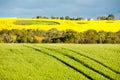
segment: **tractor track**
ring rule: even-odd
[[[25,47],[33,49],[38,52],[40,52],[49,56],[50,56],[55,59],[67,66],[72,69],[76,71],[84,76],[90,80],[95,80],[93,78],[82,71],[78,69],[70,64],[69,64],[61,59],[55,56],[48,53],[44,51],[42,51],[39,49],[29,46],[24,45]]]
[[[53,51],[54,51],[58,53],[60,53],[65,56],[79,63],[93,71],[101,75],[106,78],[111,79],[109,80],[114,80],[114,79],[107,75],[102,72],[98,71],[100,70],[95,69],[84,62],[83,61],[76,58],[70,55],[66,54],[54,49],[48,48],[41,46],[40,47]]]
[[[106,65],[97,60],[90,57],[81,53],[70,49],[62,48],[63,49],[70,51],[79,55],[87,58],[95,62],[100,64],[105,67],[114,72],[117,74],[120,74],[120,72],[117,71]]]

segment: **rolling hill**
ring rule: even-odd
[[[50,30],[51,28],[55,28],[59,30],[63,30],[70,29],[80,32],[86,31],[90,29],[93,29],[98,31],[103,30],[109,32],[116,32],[120,30],[120,20],[106,20],[98,21],[100,20],[84,21],[85,20],[78,21],[72,20],[74,21],[68,20],[63,20],[47,19],[39,19],[23,18],[0,18],[0,30],[3,29],[10,29],[8,30],[13,29],[35,29],[46,30]]]

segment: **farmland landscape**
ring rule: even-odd
[[[90,79],[101,80],[119,80],[120,78],[120,53],[120,45],[118,44],[113,44],[115,45],[109,44],[92,44],[94,45],[86,44],[1,44],[0,47],[0,79],[3,80],[49,80],[86,80]]]
[[[120,78],[120,43],[120,30],[120,20],[93,20],[89,21],[81,20],[67,20],[47,19],[43,19],[21,18],[1,18],[0,21],[0,26],[1,24],[0,31],[0,80],[119,80]],[[57,44],[52,44],[55,43]]]
[[[120,20],[93,20],[89,21],[81,20],[68,20],[46,19],[42,19],[22,18],[1,18],[0,21],[0,26],[1,24],[0,31],[0,80],[119,80],[120,78],[120,45],[116,43],[120,43],[120,24],[119,26]],[[49,44],[51,43],[58,43],[56,44]],[[74,43],[80,43],[78,44],[72,44]],[[43,43],[45,44],[40,44]],[[105,44],[108,43],[110,44]]]
[[[120,3],[120,0],[0,0],[0,80],[120,80],[120,11],[119,7]]]

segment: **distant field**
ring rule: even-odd
[[[52,21],[46,21],[42,20],[44,21],[40,20],[18,20],[13,23],[16,25],[36,25],[34,24],[43,25],[59,25],[60,23]]]
[[[68,20],[63,20],[47,19],[40,19],[24,18],[0,18],[0,30],[3,29],[35,29],[46,30],[50,30],[51,28],[55,28],[59,30],[63,30],[70,29],[80,32],[86,31],[90,29],[93,29],[98,31],[103,30],[109,32],[116,32],[120,30],[120,20],[111,20],[107,21],[107,20],[102,21],[104,20],[99,21],[95,20],[91,21],[83,21],[85,20],[78,21],[72,20],[74,21]]]
[[[120,78],[120,45],[118,44],[92,44],[94,45],[88,44],[0,44],[0,80],[88,80],[92,79],[97,80],[119,80]]]

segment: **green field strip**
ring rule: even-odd
[[[24,46],[26,47],[34,49],[36,51],[41,52],[45,54],[54,58],[59,61],[65,65],[78,72],[86,77],[91,80],[93,80],[93,78],[89,76],[80,70],[71,65],[59,58],[46,52],[40,50],[36,48],[28,46]]]
[[[46,43],[45,47],[52,48],[52,49],[56,49],[56,51],[58,51],[62,53],[70,55],[69,54],[69,52],[71,56],[81,60],[85,62],[83,63],[86,63],[90,66],[101,72],[102,72],[107,75],[115,79],[115,80],[119,80],[120,76],[120,75],[103,66],[100,64],[92,60],[90,60],[90,59],[83,56],[79,56],[81,55],[75,53],[68,50],[63,49],[63,47],[64,47],[68,48],[66,47],[70,48],[71,47],[67,45],[69,44],[56,44],[58,45],[50,44],[51,45],[47,44]],[[71,49],[73,48],[74,50],[74,47],[77,47],[72,44],[72,48]],[[86,48],[87,47],[83,48],[86,49]],[[75,45],[76,45],[76,44],[75,43]],[[114,46],[113,45],[113,47],[114,47]],[[116,46],[115,45],[115,47],[116,47]],[[79,49],[79,48],[78,47],[78,49]],[[80,49],[81,49],[81,48],[80,47]],[[76,48],[76,50],[77,50],[77,49]],[[82,54],[83,54],[83,53],[82,52]],[[107,57],[107,56],[106,55],[106,57]],[[94,65],[95,65],[95,66],[94,67]],[[96,65],[97,65],[97,66],[96,67]]]
[[[10,49],[11,52],[16,54],[22,57],[22,60],[23,58],[25,62],[29,64],[27,65],[34,63],[36,61],[33,57],[35,57],[37,56],[33,54],[35,53],[31,53],[34,55],[29,54],[24,51],[21,52],[20,50],[16,49]],[[43,66],[46,62],[47,61],[42,60],[43,63],[40,64],[42,64],[41,66],[38,61],[38,65],[36,62],[36,65],[31,65],[34,67],[38,68],[39,66],[39,68]],[[40,54],[39,56],[41,56]],[[37,59],[39,59],[38,57]],[[32,52],[33,52],[33,51],[32,50]],[[32,57],[31,57],[31,56],[32,56]]]
[[[120,72],[117,71],[108,66],[101,62],[88,56],[74,50],[66,48],[63,48],[63,49],[73,52],[82,56],[90,59],[90,60],[94,60],[93,61],[98,63],[105,67],[118,74],[120,74]]]
[[[29,63],[28,62],[27,60],[26,62],[26,57],[30,58],[29,57],[29,55],[24,56],[26,55],[21,55],[21,52],[20,54],[18,50],[17,52],[17,49],[14,49],[14,45],[12,48],[3,48],[5,49],[6,57],[4,54],[3,59],[0,59],[3,61],[4,65],[1,65],[0,63],[1,68],[2,67],[0,71],[3,76],[0,77],[1,80],[32,80],[29,75],[30,72],[32,77],[32,75],[35,76],[34,71],[35,72],[37,73],[37,69],[36,71],[35,68]],[[27,53],[22,53],[22,54],[26,54]],[[36,79],[35,77],[33,78]],[[6,47],[8,47],[7,45]],[[32,70],[31,68],[32,66]],[[2,73],[1,71],[2,69]]]
[[[12,52],[13,52],[16,53],[14,52],[18,53],[20,52],[19,50],[19,52],[13,49]],[[43,65],[48,63],[44,62],[43,63],[40,67],[39,65],[39,69],[41,66],[45,66]],[[52,56],[47,55],[46,57],[50,57]],[[86,80],[88,79],[86,78],[82,78]],[[32,65],[35,67],[37,66]],[[38,52],[41,54],[39,51]],[[21,53],[23,53],[22,51]],[[32,52],[33,52],[33,51],[32,50]],[[44,55],[44,54],[43,53],[43,55]],[[50,59],[51,59],[52,58],[50,58]],[[52,80],[53,80],[53,79],[52,78]],[[65,78],[65,80],[66,80],[66,79]]]
[[[78,79],[85,79],[85,80],[88,80],[86,77],[83,76],[82,74],[80,74],[73,70],[70,70],[67,68],[68,69],[67,72],[62,72],[62,73],[59,73],[58,69],[57,71],[56,70],[54,74],[58,75],[63,74],[63,76],[66,76],[67,75],[68,79],[66,77],[65,80],[68,80],[71,79],[71,80],[74,80],[75,79],[78,80]],[[38,51],[36,52],[36,50],[33,49],[35,53],[35,56],[37,53],[41,54],[46,55],[46,57],[50,57],[50,59],[54,59],[56,63],[63,65],[63,64],[61,64],[62,63],[53,58],[51,58],[51,56],[44,54]],[[59,68],[60,66],[57,65],[54,65],[54,68],[52,69]],[[64,80],[64,78],[61,76],[60,79],[57,79],[57,80],[61,80],[62,79]],[[63,70],[64,67],[67,67],[64,65],[64,66],[62,66],[61,70]],[[32,48],[30,48],[30,51]],[[48,69],[46,68],[47,71],[49,68]],[[53,80],[53,79],[50,79],[50,80]],[[48,67],[50,66],[48,65]],[[55,78],[54,80],[56,80]],[[71,72],[71,71],[73,71]],[[65,74],[67,74],[65,75]],[[23,46],[24,47],[24,46]],[[27,48],[28,48],[28,47]],[[33,52],[33,51],[32,51]],[[57,61],[57,62],[56,61]],[[51,62],[52,63],[52,62]],[[52,70],[53,71],[53,70]],[[64,74],[63,73],[64,73]],[[46,76],[46,75],[45,75]],[[49,75],[48,75],[49,76]]]
[[[107,45],[101,44],[103,45],[95,45],[94,47],[94,44],[85,45],[69,44],[0,44],[0,80],[45,80],[88,80],[88,78],[84,75],[77,71],[76,70],[82,71],[82,72],[93,79],[98,80],[118,80],[120,79],[120,75],[117,73],[104,66],[99,63],[97,63],[100,62],[118,72],[119,72],[120,67],[119,69],[117,66],[120,66],[119,63],[119,55],[120,57],[119,50],[119,45],[113,45],[111,44]],[[33,48],[25,47],[28,46],[32,47]],[[34,50],[37,49],[41,51]],[[98,62],[97,62],[95,61],[93,60],[97,60]],[[111,78],[109,78],[105,77],[107,76]],[[112,67],[112,63],[114,64]],[[109,51],[110,53],[110,54],[108,53]],[[98,52],[101,51],[103,52]],[[51,55],[53,56],[48,56]],[[81,56],[84,55],[86,56]],[[86,58],[89,57],[91,58]]]
[[[40,71],[41,70],[41,67],[44,68],[44,63],[45,63],[45,65],[47,65],[48,66],[48,68],[45,69],[47,71],[47,70],[49,70],[49,65],[46,63],[44,61],[42,65],[37,67],[37,66],[28,61],[26,58],[29,58],[30,57],[33,60],[34,63],[36,58],[38,59],[38,58],[43,57],[41,55],[44,55],[45,58],[49,58],[49,60],[48,61],[51,61],[52,58],[51,58],[51,56],[46,55],[40,52],[36,52],[35,50],[32,49],[30,49],[23,46],[18,45],[17,46],[15,45],[13,47],[7,46],[5,46],[10,48],[4,48],[5,49],[4,52],[5,54],[10,54],[9,58],[11,58],[11,59],[15,57],[14,55],[17,55],[18,59],[17,60],[13,60],[14,62],[16,62],[16,63],[14,63],[15,64],[17,63],[17,64],[21,64],[18,69],[24,67],[25,69],[21,70],[20,72],[17,71],[17,73],[14,73],[14,71],[13,72],[12,71],[11,72],[7,72],[8,77],[5,77],[3,76],[3,77],[0,77],[0,79],[3,79],[3,80],[12,80],[13,79],[13,80],[34,80],[35,79],[35,80],[78,80],[78,79],[89,80],[83,76],[82,74],[79,74],[80,73],[74,72],[74,70],[71,70],[67,68],[68,72],[59,73],[59,70],[55,71],[56,73],[53,74],[53,75],[56,75],[57,77],[54,76],[54,77],[51,78],[48,78],[51,77],[51,75],[46,75],[47,74],[47,72],[46,73],[44,73],[46,71],[42,70],[42,74],[40,73],[41,71]],[[30,72],[32,76],[33,75],[33,78],[31,77],[31,78],[26,78],[29,77],[29,75],[27,75],[27,73],[25,74],[25,71],[27,71],[28,70],[28,72]],[[61,69],[63,69],[65,66],[63,66],[64,65],[59,63],[59,62],[56,62],[57,60],[53,58],[53,61],[55,61],[56,63],[62,65]],[[14,67],[15,66],[9,68],[9,64],[7,68],[10,69],[11,68],[12,69],[12,68],[15,68],[16,69],[17,67]],[[24,64],[23,61],[20,60],[20,63],[18,63],[19,59],[23,59],[24,60]],[[59,65],[56,66],[55,65],[53,65],[54,67],[60,67]],[[30,67],[34,67],[33,69],[35,69],[35,70],[31,70],[31,68]],[[34,77],[34,76],[42,76],[37,78],[37,77]],[[7,62],[10,62],[10,61],[7,61],[7,59],[5,60],[5,62],[7,61]],[[2,74],[1,75],[3,75],[4,74],[4,72],[2,71]],[[11,75],[15,77],[9,77],[9,76],[11,76]],[[51,71],[54,71],[55,68],[52,70]],[[19,46],[19,48],[16,48],[16,47]],[[61,75],[59,78],[58,75]],[[41,77],[45,77],[45,78],[41,78]],[[0,49],[0,52],[1,52],[1,49]],[[44,59],[42,59],[42,62]],[[0,69],[0,72],[1,72],[1,69]],[[37,75],[35,74],[38,73]],[[13,62],[12,62],[13,65]],[[52,62],[49,62],[52,63]],[[39,70],[40,67],[40,70]],[[43,76],[40,75],[43,75]],[[38,54],[38,53],[40,53]],[[8,56],[6,55],[6,56]],[[36,55],[34,56],[34,55]],[[16,66],[18,66],[16,65]],[[23,65],[25,65],[23,66]],[[26,68],[28,68],[26,69]],[[34,71],[32,72],[32,71]],[[71,71],[73,71],[71,72]],[[8,74],[8,73],[10,73]],[[7,53],[6,53],[7,52]],[[38,56],[38,57],[37,57]],[[4,57],[3,57],[4,58]],[[56,60],[56,61],[55,60]],[[40,61],[41,62],[41,61]],[[6,63],[5,63],[6,64]],[[1,65],[1,64],[0,64]],[[7,65],[6,65],[7,66]],[[43,67],[42,66],[43,66]],[[36,69],[37,69],[37,70]],[[64,70],[63,70],[64,71]],[[6,74],[6,73],[5,73]],[[44,73],[44,74],[43,74]],[[64,73],[64,74],[63,74]],[[69,73],[69,74],[68,74]],[[62,75],[61,74],[62,74]],[[77,75],[76,75],[77,74]],[[58,78],[57,77],[58,77]]]
[[[22,78],[25,76],[21,75],[24,74],[22,71],[23,70],[25,69],[23,69],[19,72],[20,68],[21,70],[20,64],[19,67],[20,67],[18,71],[15,69],[18,69],[18,65],[19,63],[17,62],[22,61],[18,58],[17,57],[19,56],[16,56],[16,53],[14,53],[8,49],[5,49],[6,56],[4,55],[3,57],[2,54],[4,53],[2,53],[1,52],[0,56],[2,56],[2,58],[3,59],[0,59],[3,64],[0,63],[0,68],[1,66],[0,71],[1,75],[0,76],[0,80],[22,80],[20,79],[24,80],[26,80]],[[26,64],[25,60],[24,63],[25,64]],[[22,66],[23,66],[22,62],[21,65]],[[20,74],[21,72],[23,73],[21,74]],[[25,79],[27,80],[27,78]]]
[[[119,79],[120,77],[120,75],[116,73],[105,67],[98,63],[93,61],[94,60],[90,60],[90,59],[79,55],[73,52],[67,50],[61,49],[63,48],[59,49],[57,48],[56,47],[57,51],[61,51],[61,53],[65,53],[63,54],[70,56],[75,59],[79,61],[79,60],[82,61],[82,62],[88,64],[85,66],[89,65],[87,66],[91,67],[96,70],[108,76],[109,76],[114,79]],[[53,50],[53,47],[52,48]]]
[[[43,47],[42,45],[42,47],[52,51],[58,52],[59,53],[72,59],[76,61],[84,66],[88,68],[101,75],[111,80],[114,80],[115,77],[109,76],[110,75],[103,73],[105,72],[99,71],[99,70],[92,67],[83,61],[72,56],[68,54],[62,52],[62,49],[60,52],[57,48],[57,50],[52,47],[53,48]],[[115,75],[115,74],[114,73],[114,75]]]
[[[18,20],[16,21],[12,24],[17,25],[36,25],[34,24],[41,25],[60,25],[60,23],[55,21],[51,21],[39,20]]]
[[[98,79],[99,78],[100,80],[107,79],[106,77],[104,77],[103,75],[100,75],[99,73],[94,72],[94,71],[86,67],[84,65],[77,62],[74,60],[64,55],[54,51],[52,51],[41,47],[41,45],[40,46],[36,46],[36,48],[40,48],[42,50],[44,49],[44,51],[48,51],[49,52],[48,54],[51,54],[57,56],[57,57],[60,57],[61,60],[65,60],[65,62],[67,62],[69,64],[73,65],[76,68],[84,72],[84,73],[86,73],[87,75],[91,76],[93,79]],[[60,56],[62,56],[61,58]],[[97,77],[95,75],[97,75]],[[60,55],[58,56],[58,55]],[[69,61],[69,60],[71,60]],[[90,73],[92,73],[90,74]],[[93,74],[95,74],[93,75]],[[44,45],[43,45],[44,46]],[[35,47],[35,46],[34,46]],[[50,52],[49,51],[50,51]],[[112,79],[112,78],[111,79]]]
[[[103,44],[105,45],[101,44],[93,44],[91,45],[87,44],[83,45],[77,44],[79,45],[72,45],[67,48],[78,52],[79,52],[92,58],[99,61],[100,62],[101,62],[107,66],[108,66],[114,70],[118,72],[120,72],[120,57],[119,59],[120,55],[120,45],[118,44]],[[66,45],[66,47],[64,47],[65,45],[62,47],[66,48],[68,46]]]

